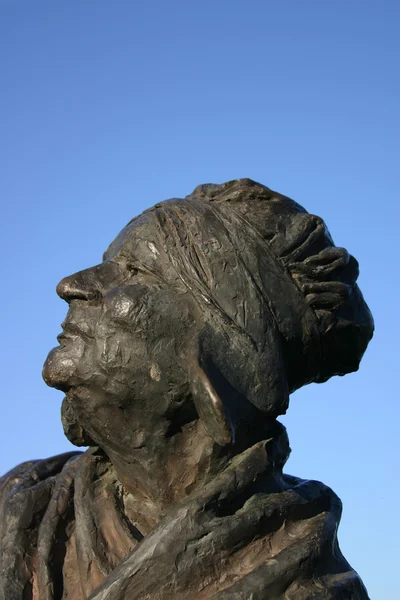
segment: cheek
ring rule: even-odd
[[[180,382],[183,376],[179,366],[182,343],[186,336],[190,321],[188,309],[177,296],[168,290],[138,284],[113,291],[105,297],[101,316],[96,326],[95,341],[96,362],[104,376],[104,384],[106,391],[122,400],[132,396],[138,399],[145,396],[162,397],[174,385]]]
[[[128,294],[112,294],[105,299],[102,314],[96,327],[95,340],[96,362],[102,372],[106,375],[105,384],[107,391],[123,396],[131,393],[138,384],[144,385],[149,377],[148,332],[147,324],[149,320],[145,296],[136,293],[131,298]]]
[[[127,331],[119,329],[112,331],[108,327],[107,332],[99,331],[96,342],[96,361],[107,374],[121,380],[127,380],[129,373],[132,380],[137,374],[148,361],[147,341],[140,335]]]
[[[152,294],[148,287],[138,284],[115,289],[108,293],[104,298],[101,322],[106,329],[109,325],[112,328],[123,328],[131,330],[138,326],[141,326],[143,322],[147,317],[149,301],[149,294]]]
[[[154,344],[149,338],[151,333],[146,337],[144,328],[133,332],[119,330],[104,337],[97,349],[98,355],[97,361],[101,368],[102,375],[101,379],[103,391],[109,399],[113,398],[119,409],[123,408],[127,410],[125,414],[127,419],[129,414],[136,414],[151,401],[152,411],[156,413],[163,412],[172,371],[167,368],[163,360],[164,347],[160,345],[160,352],[154,352]]]

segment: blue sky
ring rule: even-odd
[[[0,299],[2,402],[0,472],[25,459],[44,457],[69,449],[58,418],[62,394],[45,386],[41,379],[41,366],[59,331],[67,306],[55,295],[55,285],[63,276],[99,262],[108,243],[134,215],[163,198],[185,195],[200,183],[251,177],[289,196],[325,219],[337,244],[347,247],[361,264],[360,286],[376,320],[376,333],[358,373],[306,388],[293,395],[288,415],[282,419],[288,429],[293,451],[286,470],[302,477],[322,480],[336,491],[345,503],[339,538],[345,556],[360,573],[374,600],[396,597],[398,550],[398,425],[400,417],[397,398],[398,350],[398,280],[400,47],[398,30],[400,11],[397,1],[246,0],[159,1],[133,2],[127,0],[43,1],[0,0],[0,54],[1,68],[0,121],[2,292]]]

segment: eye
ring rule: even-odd
[[[137,275],[139,271],[139,268],[135,265],[131,263],[127,263],[126,266],[127,271],[132,275]]]
[[[125,268],[128,273],[132,276],[140,275],[149,276],[154,275],[150,269],[149,269],[143,265],[137,264],[139,263],[126,262],[125,264]]]

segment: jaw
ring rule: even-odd
[[[66,395],[62,401],[61,412],[61,419],[65,436],[74,445],[80,447],[97,445],[82,426],[79,421]]]

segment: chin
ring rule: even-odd
[[[68,356],[66,356],[61,347],[56,347],[49,353],[44,364],[42,372],[42,377],[47,385],[65,392],[72,387],[72,383],[76,370],[76,362]]]

